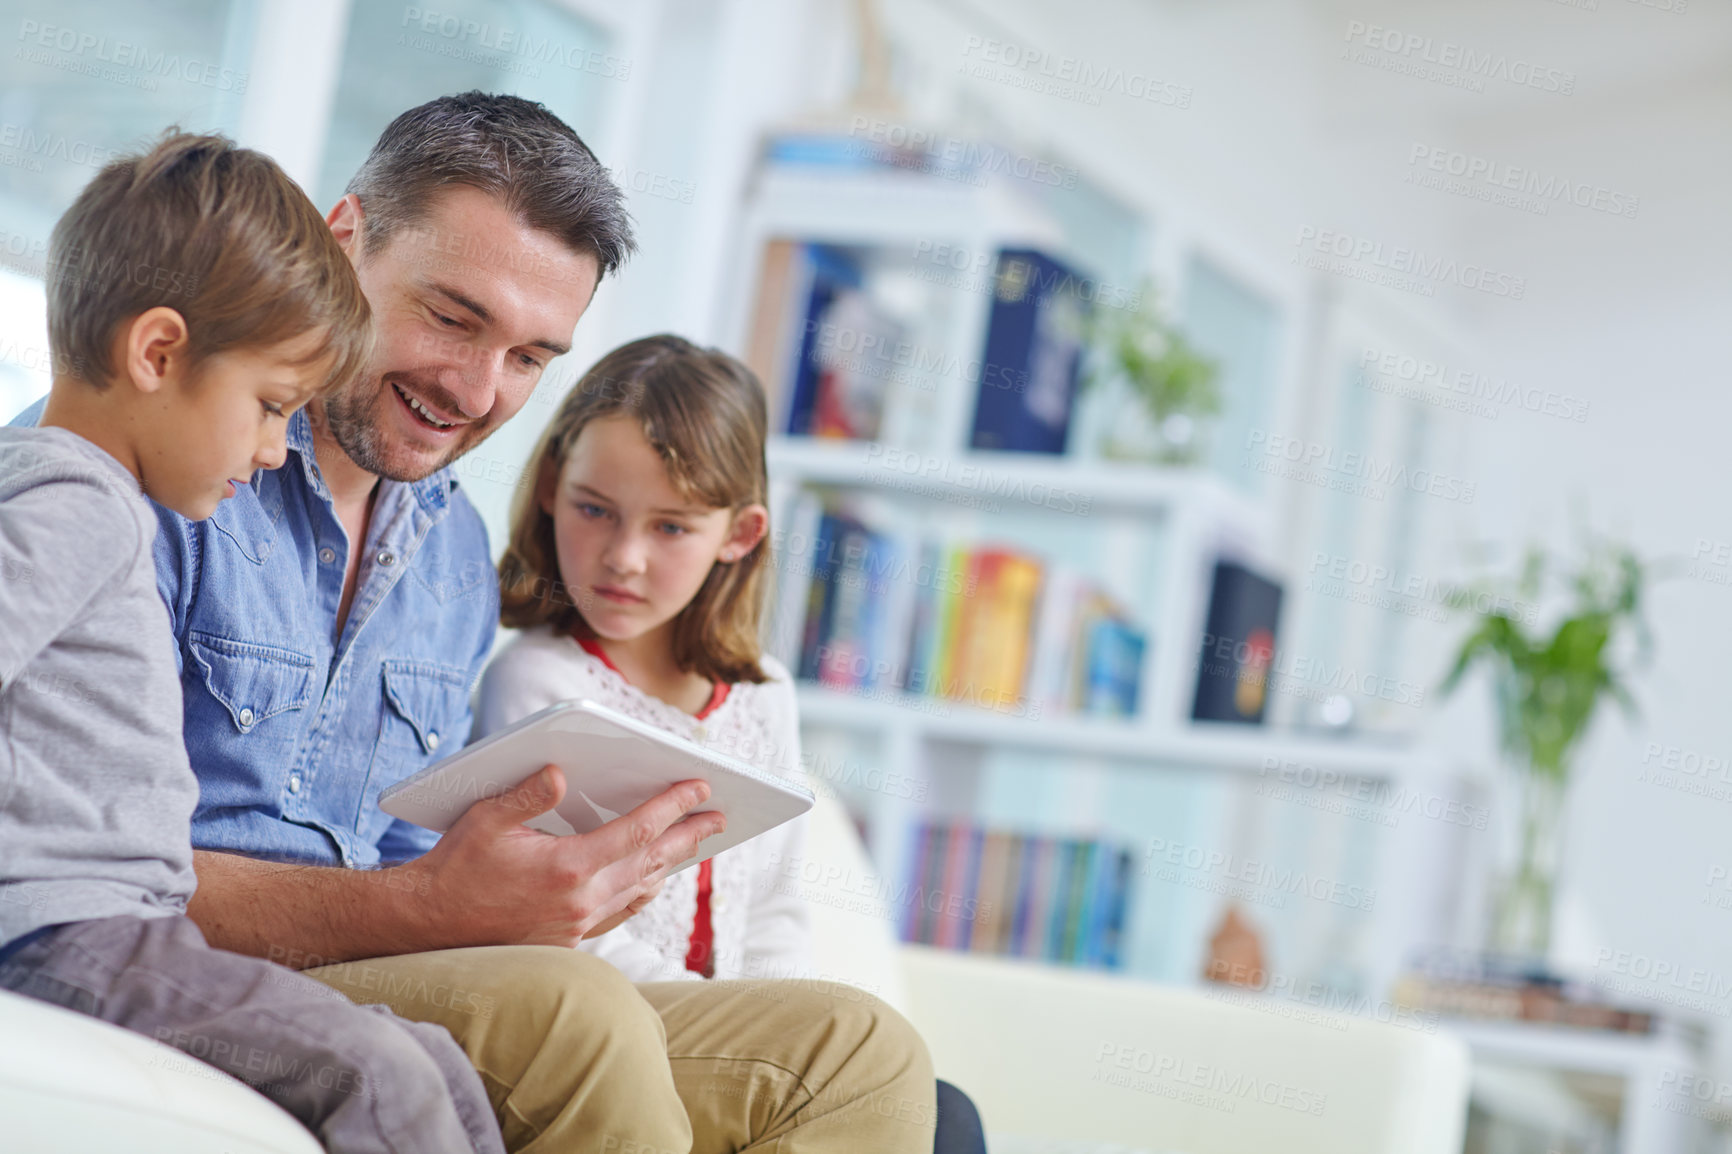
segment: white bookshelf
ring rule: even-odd
[[[1088,446],[1065,456],[977,451],[970,447],[975,386],[947,377],[940,388],[917,399],[916,419],[886,420],[879,443],[773,436],[768,450],[773,524],[786,526],[795,495],[815,489],[862,505],[862,519],[942,539],[1009,543],[1084,569],[1131,609],[1147,637],[1137,710],[1132,718],[1051,714],[1032,719],[952,701],[881,690],[855,692],[802,683],[798,697],[809,750],[858,759],[924,784],[920,800],[871,791],[851,799],[869,821],[872,856],[882,870],[901,870],[915,823],[928,815],[1017,821],[992,807],[1020,772],[1005,759],[1044,763],[1078,789],[1056,812],[1023,811],[1037,830],[1108,831],[1145,840],[1157,829],[1246,855],[1258,852],[1240,798],[1255,789],[1271,759],[1339,776],[1447,790],[1475,788],[1456,767],[1393,739],[1362,735],[1340,737],[1190,721],[1214,564],[1231,558],[1294,587],[1277,551],[1285,510],[1204,468],[1165,468],[1101,461]],[[765,162],[750,180],[720,305],[732,349],[748,348],[764,255],[771,241],[790,240],[872,248],[909,257],[918,246],[955,245],[971,253],[1030,246],[1082,265],[1057,220],[1013,187],[984,187],[907,172]],[[1395,976],[1408,942],[1427,938],[1440,887],[1437,848],[1450,832],[1424,827],[1377,833],[1372,865],[1340,859],[1331,868],[1370,868],[1390,892],[1357,954],[1374,987]],[[916,338],[963,362],[981,354],[991,305],[991,293],[959,290],[915,323]],[[1170,935],[1180,956],[1206,938],[1217,903],[1201,893],[1156,898],[1148,887],[1129,917]],[[1189,817],[1175,818],[1151,797],[1205,783]],[[1097,542],[1074,557],[1035,545],[1046,524],[1052,538]],[[1066,494],[1064,509],[1047,502],[1054,491]],[[1296,370],[1283,363],[1277,379],[1288,380]],[[1074,507],[1086,498],[1086,520]]]

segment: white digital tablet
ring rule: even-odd
[[[638,721],[587,699],[555,704],[485,738],[380,793],[380,809],[391,815],[443,833],[476,801],[509,792],[548,764],[561,768],[568,786],[560,806],[523,823],[532,828],[559,835],[586,833],[631,810],[680,781],[697,779],[709,783],[711,796],[696,812],[720,811],[728,818],[726,830],[701,842],[697,854],[668,871],[674,873],[769,830],[809,810],[814,797],[801,786]]]

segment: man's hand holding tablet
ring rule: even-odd
[[[811,808],[812,796],[798,786],[586,701],[561,703],[528,717],[385,791],[380,800],[383,811],[448,834],[417,863],[446,898],[465,893],[476,941],[497,941],[502,932],[528,943],[569,944],[611,928],[655,896],[663,877],[791,819]],[[561,901],[551,902],[543,889],[547,876],[570,878]],[[525,937],[521,931],[531,907],[541,910],[542,928]],[[707,801],[709,808],[676,820]]]

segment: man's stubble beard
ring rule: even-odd
[[[381,428],[384,407],[395,402],[390,385],[381,378],[368,384],[359,383],[348,389],[334,390],[323,398],[324,420],[330,435],[352,462],[370,474],[392,481],[408,483],[418,482],[447,467],[486,437],[490,430],[473,427],[449,450],[430,465],[422,465],[418,454],[414,464],[394,462],[389,452],[389,440]]]

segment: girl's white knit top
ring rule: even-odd
[[[487,667],[481,683],[474,736],[476,740],[561,700],[586,698],[783,777],[801,780],[797,706],[792,679],[784,666],[767,656],[759,662],[770,681],[732,684],[724,700],[701,720],[641,691],[568,635],[538,629],[516,635]],[[786,864],[798,862],[804,852],[806,819],[802,816],[712,858],[711,912],[715,978],[785,978],[809,974],[810,927],[806,908]],[[685,967],[697,907],[698,869],[694,866],[668,878],[661,893],[636,915],[604,936],[583,941],[579,947],[612,963],[635,983],[701,978]]]

